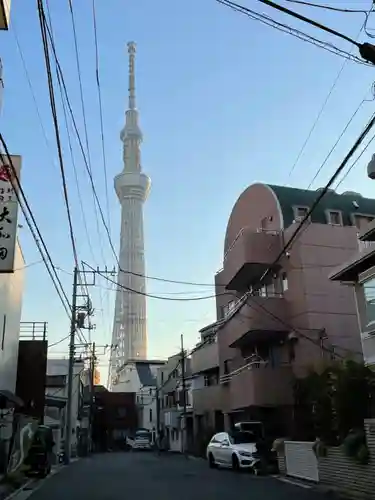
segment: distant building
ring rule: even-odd
[[[68,394],[68,359],[58,359],[48,358],[47,363],[46,394],[46,400],[50,402],[45,411],[45,424],[49,425],[55,429],[55,433],[56,449],[63,449],[64,443],[66,438],[65,434],[66,430],[66,405]],[[75,456],[77,452],[78,439],[84,399],[84,385],[82,379],[85,372],[83,361],[79,361],[74,364],[72,398],[72,435],[71,440],[72,452],[72,456]],[[61,402],[61,406],[52,405],[52,400]]]
[[[154,439],[157,431],[157,409],[156,394],[157,372],[160,367],[164,366],[165,361],[161,360],[130,360],[118,370],[116,377],[113,379],[112,392],[134,392],[136,395],[136,401],[138,412],[138,422],[140,427],[148,429],[152,434]]]
[[[126,445],[126,437],[132,435],[138,426],[138,420],[137,409],[135,400],[136,396],[134,392],[112,392],[101,386],[95,386],[94,401],[94,407],[92,437],[95,451],[107,451],[111,449],[124,449]]]

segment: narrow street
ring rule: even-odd
[[[245,473],[235,473],[229,470],[210,470],[204,460],[187,459],[179,455],[158,456],[146,453],[113,453],[94,456],[74,463],[50,477],[34,492],[22,492],[16,500],[52,500],[81,500],[86,498],[92,500],[122,500],[126,498],[136,498],[160,500],[210,500],[228,500],[234,497],[243,499],[250,498],[254,500],[287,500],[293,495],[298,495],[299,500],[315,500],[321,497],[320,493],[282,482],[272,477],[253,477]]]

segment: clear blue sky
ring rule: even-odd
[[[339,57],[247,18],[211,0],[192,0],[184,2],[172,0],[109,0],[97,2],[97,12],[101,78],[113,240],[118,248],[120,210],[113,188],[113,177],[122,169],[122,154],[119,133],[123,125],[127,94],[126,41],[137,41],[137,97],[144,139],[142,151],[144,171],[150,175],[153,183],[150,197],[145,206],[147,274],[175,279],[210,283],[221,265],[225,227],[233,204],[246,185],[259,181],[306,187],[374,79],[375,69],[352,63],[347,64],[312,137],[291,178],[288,173],[343,62]],[[70,273],[73,265],[54,139],[35,1],[12,0],[12,29],[0,34],[5,84],[1,129],[12,153],[23,156],[23,185],[55,264]],[[194,345],[200,328],[214,319],[214,301],[174,302],[148,299],[150,356],[160,357],[171,354],[178,348],[180,333],[185,333],[187,346]],[[77,26],[93,173],[103,209],[106,205],[94,63],[94,48],[91,0],[74,1]],[[98,236],[92,195],[83,162],[75,141],[74,152],[95,261],[86,240],[68,147],[59,104],[65,161],[78,248],[81,258],[97,265],[113,267],[114,261],[102,225]],[[44,267],[39,264],[27,269],[23,314],[23,321],[48,321],[50,343],[69,333],[69,325]],[[68,1],[49,0],[57,47],[75,114],[83,137],[82,118]],[[364,105],[314,185],[318,187],[325,183],[374,109],[373,102]],[[92,337],[99,342],[110,343],[114,292],[101,289],[102,301],[98,290],[93,292],[97,328]],[[336,14],[315,9],[299,9],[354,37],[358,34],[363,15]],[[358,189],[368,196],[375,195],[375,185],[366,179],[365,166],[373,149],[369,149],[339,189]],[[260,5],[256,0],[243,0],[246,5],[331,41],[348,50],[353,49],[350,45],[331,38]],[[51,147],[46,145],[17,48],[13,31],[17,33]],[[193,292],[209,294],[210,288],[172,285],[148,281],[149,293]],[[38,253],[26,227],[20,231],[23,250],[28,264],[40,260]],[[61,271],[61,279],[70,297],[72,276]],[[369,1],[341,2],[344,7],[368,7]],[[65,342],[58,350],[66,349]]]

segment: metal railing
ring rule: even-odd
[[[276,230],[271,230],[263,228],[258,228],[254,231],[254,229],[249,226],[244,226],[239,232],[236,236],[231,244],[228,248],[224,255],[224,261],[229,253],[235,245],[237,241],[245,231],[249,229],[253,231],[254,233],[265,233],[274,235],[278,235],[280,232]]]
[[[360,252],[373,248],[375,249],[375,242],[373,241],[363,241],[359,239],[358,240],[358,248]]]
[[[231,379],[246,370],[250,370],[260,368],[260,366],[266,366],[269,362],[260,358],[254,360],[253,356],[247,359],[251,360],[249,361],[245,364],[242,366],[234,370],[227,374],[222,375],[220,378],[220,384],[225,384],[229,383]]]
[[[47,340],[47,322],[20,322],[20,331],[19,340]]]

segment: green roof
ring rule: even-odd
[[[375,199],[365,198],[358,193],[350,192],[343,194],[338,194],[333,191],[327,192],[313,212],[311,216],[311,222],[325,224],[327,223],[326,211],[333,210],[341,211],[344,226],[349,226],[353,225],[352,215],[356,213],[366,215],[375,216]],[[311,207],[319,195],[320,190],[307,190],[296,188],[272,185],[268,185],[274,192],[280,204],[284,220],[284,227],[288,227],[292,223],[295,218],[293,207]],[[358,206],[354,206],[353,202],[357,202]]]

